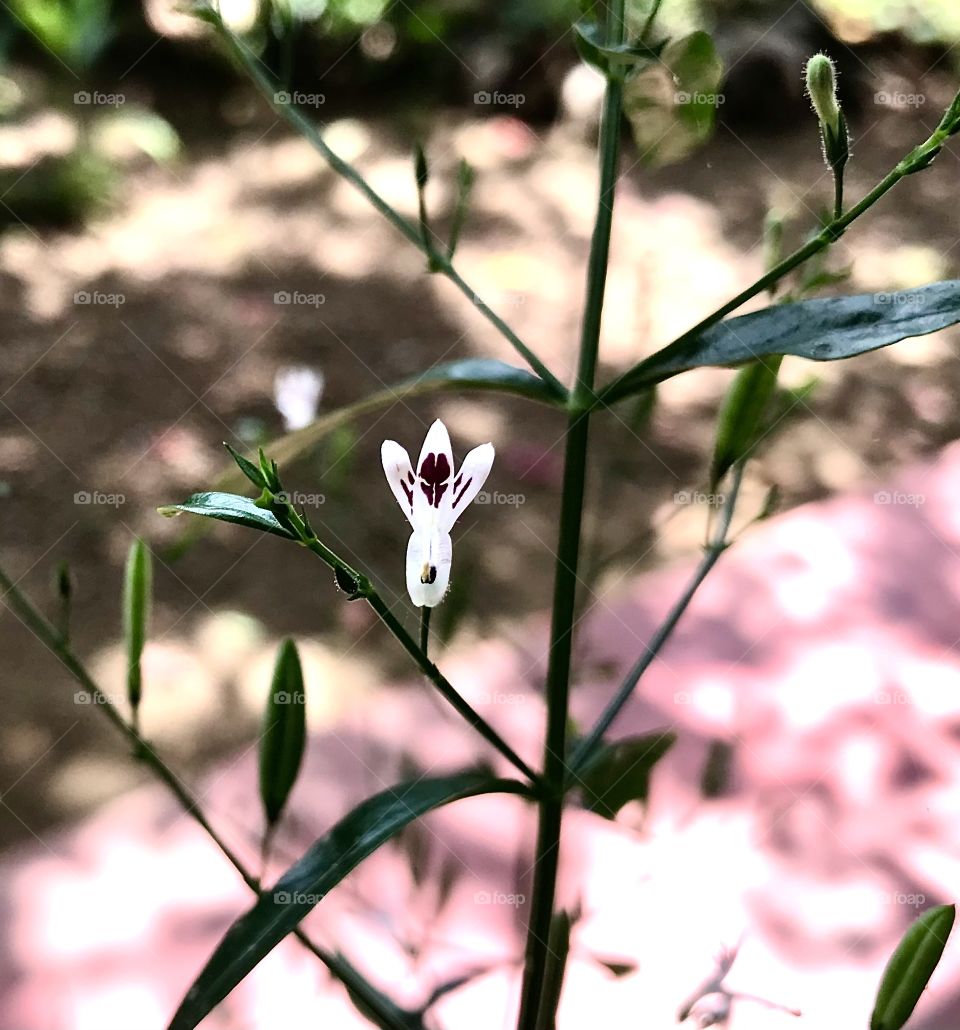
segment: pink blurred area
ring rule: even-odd
[[[722,560],[615,729],[621,735],[675,726],[680,742],[657,769],[649,810],[625,809],[616,824],[577,810],[566,821],[560,900],[581,907],[557,1028],[671,1026],[684,1002],[712,975],[725,948],[738,952],[723,986],[734,996],[725,1024],[738,1030],[865,1028],[881,969],[901,934],[920,911],[960,893],[960,446],[882,490],[810,504],[753,529]],[[160,1030],[226,927],[249,903],[251,896],[216,850],[160,789],[148,787],[108,805],[95,817],[7,860],[1,876],[4,966],[0,988],[3,1030]],[[428,817],[417,832],[366,861],[305,922],[316,939],[339,949],[401,1002],[416,1007],[438,985],[467,971],[479,974],[434,1007],[429,1018],[437,1027],[490,1030],[512,1026],[530,872],[532,816],[516,798],[491,797],[465,801]],[[330,733],[314,737],[277,850],[274,874],[354,803],[403,776],[402,753],[410,752],[425,772],[456,768],[486,753],[421,686],[412,683],[383,688],[360,713],[349,712]],[[591,602],[578,641],[577,719],[596,715],[620,673],[633,662],[690,573],[678,568],[626,579]],[[290,939],[274,952],[202,1025],[211,1030],[299,1030],[366,1025],[315,961]],[[539,617],[517,634],[522,647],[486,641],[459,648],[442,662],[452,681],[531,762],[539,751],[545,622]],[[254,748],[212,772],[197,788],[226,839],[255,867],[259,832]],[[960,948],[951,943],[911,1027],[948,1030],[960,1021]],[[720,797],[703,800],[699,782],[711,742],[719,739],[733,746],[732,779]],[[724,1009],[725,995],[716,992],[705,1003]]]

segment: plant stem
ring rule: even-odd
[[[457,273],[449,259],[432,247],[429,241],[421,236],[420,228],[412,224],[375,191],[357,170],[333,151],[325,141],[321,132],[294,105],[277,101],[277,85],[241,40],[237,38],[223,22],[216,11],[210,8],[209,13],[218,32],[230,52],[277,114],[282,118],[322,155],[333,171],[357,189],[375,209],[427,258],[432,270],[444,275],[502,335],[537,373],[560,396],[566,395],[565,387],[534,352],[525,344],[511,327],[481,300],[474,289]]]
[[[98,686],[61,636],[17,587],[4,570],[0,568],[0,589],[9,608],[57,658],[93,703],[93,707],[100,711],[128,741],[135,756],[146,765],[179,803],[185,813],[195,821],[234,868],[251,891],[259,896],[260,886],[258,880],[207,819],[198,800],[136,729],[126,721],[120,712]],[[302,945],[319,959],[350,993],[363,1003],[380,1027],[391,1030],[421,1030],[422,1024],[415,1015],[398,1008],[361,976],[346,959],[319,946],[301,929],[293,932]]]
[[[836,242],[842,235],[848,226],[877,202],[904,177],[919,170],[941,149],[949,134],[939,128],[925,141],[904,158],[856,204],[830,222],[814,237],[759,278],[755,282],[659,351],[657,355],[681,349],[692,340],[748,301],[777,283],[794,269],[822,250]],[[600,391],[595,403],[608,405],[649,385],[642,373],[644,363],[640,362],[617,377]]]
[[[547,792],[540,798],[532,896],[518,1025],[519,1030],[532,1030],[540,1008],[547,960],[549,934],[555,899],[566,772],[566,747],[573,629],[588,448],[590,408],[598,355],[617,175],[624,85],[620,76],[609,75],[607,80],[601,125],[599,153],[600,168],[598,204],[590,251],[576,386],[569,405],[546,688],[547,721],[543,773]],[[613,0],[607,11],[607,42],[613,46],[624,42],[624,0]]]
[[[702,584],[729,545],[727,538],[742,479],[743,462],[735,466],[732,476],[730,492],[726,498],[716,534],[706,546],[704,555],[687,586],[655,633],[646,649],[626,675],[616,693],[607,705],[590,733],[579,741],[571,755],[568,785],[572,785],[577,773],[587,765],[602,743],[602,738],[630,698],[641,678],[667,642]]]
[[[421,609],[420,647],[420,649],[426,658],[428,655],[429,629],[430,619],[432,608],[424,606]]]

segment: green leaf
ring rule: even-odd
[[[607,75],[618,69],[628,70],[642,66],[658,59],[667,45],[667,41],[652,45],[638,41],[612,45],[606,44],[606,27],[594,18],[585,18],[573,23],[575,45],[582,60]]]
[[[748,456],[761,437],[765,426],[764,417],[776,388],[778,374],[782,358],[774,356],[764,360],[753,361],[738,372],[727,394],[720,412],[710,476],[710,493],[714,493],[721,479],[734,464]]]
[[[724,101],[718,90],[724,69],[709,34],[699,31],[669,43],[663,48],[659,62],[644,68],[626,82],[624,89],[624,112],[631,126],[641,161],[650,166],[659,167],[682,159],[704,142],[712,132],[718,105]]]
[[[260,794],[268,826],[272,827],[279,819],[298,776],[303,756],[306,737],[306,702],[302,670],[297,648],[292,640],[286,638],[281,645],[276,661],[264,718],[263,730],[260,742],[259,769]]]
[[[603,746],[580,774],[582,795],[586,809],[613,820],[620,810],[630,801],[646,802],[649,792],[651,774],[655,766],[676,742],[676,733],[664,732],[629,738]]]
[[[259,507],[249,498],[234,494],[219,492],[202,492],[193,495],[181,504],[166,505],[157,509],[159,513],[167,517],[172,517],[182,513],[194,514],[263,531],[289,539],[294,539],[293,535],[283,528],[274,515],[269,511]]]
[[[123,625],[127,656],[127,685],[129,704],[135,713],[142,697],[142,680],[141,659],[146,640],[151,598],[152,569],[150,553],[143,541],[138,539],[130,545],[126,562],[123,595]]]
[[[265,489],[268,485],[266,478],[260,468],[255,464],[236,451],[230,444],[225,442],[224,445],[245,477],[256,487],[260,490]]]
[[[884,971],[871,1018],[870,1030],[900,1030],[908,1020],[939,962],[955,919],[955,905],[945,905],[929,909],[909,928],[891,957]]]
[[[694,367],[736,365],[768,355],[792,355],[819,361],[832,361],[852,357],[916,336],[928,334],[960,322],[960,280],[948,280],[897,293],[876,293],[807,300],[768,307],[756,312],[725,320],[689,339],[684,336],[641,362],[601,392],[600,398],[607,404]]]
[[[467,772],[448,776],[421,779],[402,783],[371,797],[347,814],[311,847],[250,910],[234,922],[184,999],[169,1025],[169,1030],[192,1030],[349,872],[405,826],[432,810],[458,800],[483,794],[498,793],[528,794],[528,789],[518,781],[497,779],[484,772]]]

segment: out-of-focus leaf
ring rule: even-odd
[[[871,1018],[870,1030],[900,1030],[908,1020],[935,970],[940,960],[955,919],[955,905],[944,905],[929,909],[909,928],[891,957],[884,971]]]
[[[714,739],[710,743],[700,778],[700,791],[702,798],[711,799],[723,796],[728,791],[733,755],[733,748],[730,742],[720,739]]]
[[[152,569],[150,553],[143,541],[138,539],[131,544],[126,561],[123,598],[123,625],[127,656],[127,683],[128,699],[132,710],[136,712],[142,696],[142,678],[141,659],[146,639],[151,599]]]
[[[642,361],[599,393],[607,404],[687,370],[698,367],[736,365],[768,355],[793,355],[819,361],[839,360],[884,347],[910,337],[928,334],[960,322],[960,280],[948,280],[896,293],[876,293],[816,299],[776,305],[720,322],[690,339],[681,338]]]
[[[638,41],[612,45],[606,43],[606,27],[594,18],[587,17],[575,22],[573,28],[575,45],[582,60],[605,74],[618,69],[628,71],[644,66],[659,59],[667,44],[666,40],[652,45]]]
[[[518,781],[493,778],[483,772],[467,772],[459,774],[421,779],[396,785],[362,802],[312,845],[300,860],[284,873],[271,890],[264,892],[257,903],[233,924],[185,997],[169,1025],[169,1030],[193,1030],[220,1001],[354,868],[406,825],[432,810],[458,800],[483,794],[498,793],[528,794],[528,788]]]
[[[676,733],[664,732],[629,738],[603,746],[580,774],[582,792],[585,808],[613,820],[620,810],[631,801],[645,802],[648,798],[651,774],[655,766],[676,742]]]
[[[183,513],[194,514],[259,530],[290,539],[294,539],[293,535],[283,528],[271,511],[259,507],[249,498],[234,494],[218,492],[201,492],[193,495],[183,503],[161,506],[157,511],[168,518]]]
[[[776,387],[782,356],[776,355],[751,362],[738,372],[726,395],[719,415],[713,457],[711,465],[709,493],[714,493],[721,479],[732,466],[750,454],[762,435],[766,424],[765,416]]]
[[[659,167],[682,159],[704,142],[712,132],[718,105],[724,100],[719,90],[723,67],[709,34],[699,31],[668,43],[663,49],[659,62],[643,68],[626,82],[624,89],[624,112],[630,123],[641,161],[650,166]]]
[[[306,698],[301,664],[296,646],[292,640],[286,638],[281,645],[275,665],[265,712],[263,730],[260,741],[259,768],[260,793],[268,827],[272,827],[279,819],[298,776],[303,756],[306,737]]]

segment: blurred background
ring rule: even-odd
[[[377,743],[355,785],[358,798],[408,763],[430,764],[421,744],[376,729],[416,685],[401,653],[360,608],[338,597],[324,568],[281,542],[222,525],[199,535],[154,510],[211,485],[226,468],[223,440],[245,452],[438,362],[483,354],[520,362],[447,280],[425,274],[422,260],[275,115],[229,60],[210,27],[167,0],[11,0],[0,9],[0,562],[39,603],[54,611],[53,569],[67,559],[75,583],[74,643],[112,697],[124,694],[118,601],[124,555],[136,535],[155,550],[155,609],[146,661],[145,732],[188,779],[225,775],[251,759],[277,641],[288,633],[301,641],[311,689],[309,716],[318,738],[344,729]],[[601,79],[578,59],[569,24],[580,12],[566,0],[521,0],[501,5],[462,0],[220,0],[224,19],[325,130],[326,140],[407,217],[417,216],[412,151],[422,141],[431,162],[428,200],[440,231],[450,225],[461,158],[477,171],[457,266],[479,296],[511,324],[566,382],[573,373],[585,261],[595,202],[595,141]],[[807,56],[822,49],[836,59],[853,144],[847,195],[857,198],[935,127],[960,80],[960,8],[950,0],[666,0],[657,23],[662,37],[709,31],[715,50],[698,68],[711,117],[687,123],[669,90],[624,124],[624,152],[602,353],[602,375],[611,376],[671,339],[761,274],[777,237],[790,250],[816,228],[833,194],[801,77]],[[335,430],[285,471],[321,535],[374,576],[409,626],[416,624],[402,584],[407,528],[382,479],[378,446],[389,437],[416,451],[432,418],[448,422],[457,456],[489,439],[498,447],[488,505],[475,505],[459,529],[452,591],[436,618],[452,663],[497,670],[499,696],[481,682],[475,688],[537,755],[541,630],[550,595],[563,427],[560,413],[483,394],[400,401]],[[933,465],[959,433],[957,331],[947,331],[841,364],[784,361],[781,422],[748,473],[741,507],[755,513],[775,486],[782,511],[811,501],[829,528],[828,498],[888,491],[903,469]],[[707,514],[704,493],[715,415],[731,373],[701,369],[596,422],[587,527],[584,611],[615,612],[595,633],[646,640],[650,628],[635,609],[638,584],[697,555]],[[74,826],[148,779],[50,656],[6,610],[0,614],[0,842],[14,868],[26,868]],[[958,153],[948,148],[928,171],[906,180],[791,289],[803,293],[900,291],[959,271]],[[743,771],[746,727],[708,725],[673,774],[681,801],[697,807],[703,762],[720,754]],[[18,957],[0,976],[0,988],[17,994],[41,948],[11,907],[6,931]],[[252,778],[218,812],[242,836],[255,834]],[[600,660],[589,649],[580,655],[580,677],[599,688],[630,656]],[[10,1030],[115,1025],[102,1015],[85,1024],[67,1004],[54,1019],[5,1024]],[[716,622],[745,602],[738,587],[765,588],[760,577],[730,580],[718,596]],[[351,748],[316,771],[316,788],[353,777]],[[921,583],[955,555],[951,545],[924,568],[901,549],[899,570]],[[863,623],[877,632],[905,612],[874,597]],[[897,522],[863,561],[880,561],[906,529]],[[651,728],[690,717],[646,709],[636,717]],[[726,668],[734,653],[717,641],[704,663]],[[337,806],[292,828],[307,840]],[[811,615],[828,643],[837,631],[825,608]],[[428,704],[421,716],[446,727],[446,715]],[[857,514],[868,536],[877,504]],[[835,588],[826,568],[812,595]],[[956,607],[950,580],[940,612]]]

